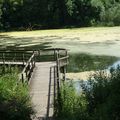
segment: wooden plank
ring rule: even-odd
[[[36,63],[36,66],[33,73],[30,84],[30,93],[32,100],[33,105],[36,112],[36,117],[39,118],[45,118],[47,117],[48,103],[48,98],[49,98],[48,96],[50,95],[50,106],[49,117],[52,117],[53,115],[53,103],[51,102],[55,101],[53,99],[54,91],[53,93],[54,87],[54,70],[52,73],[50,77],[50,68],[50,67],[56,65],[56,63],[54,62],[42,62],[40,63]],[[50,82],[50,78],[51,76],[51,85]],[[51,86],[51,89],[48,88]],[[50,90],[52,91],[49,91]]]
[[[23,65],[23,62],[0,62],[1,66],[2,64],[9,65]]]

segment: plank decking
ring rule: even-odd
[[[22,56],[18,56],[21,58],[20,59],[19,61],[14,59],[14,61],[11,57],[7,56],[8,57],[6,60],[6,56],[7,52],[1,52],[0,65],[11,65],[9,66],[15,65],[19,65],[23,67],[24,67],[22,72],[21,72],[19,77],[20,81],[25,82],[27,81],[29,84],[30,90],[30,94],[32,101],[33,107],[35,111],[35,115],[30,117],[32,117],[32,120],[48,120],[53,119],[54,109],[54,105],[53,105],[58,94],[60,86],[60,71],[61,67],[64,75],[64,78],[62,79],[65,79],[65,68],[68,63],[68,59],[67,50],[65,49],[59,48],[53,49],[42,50],[34,51],[32,52],[30,57],[27,62],[25,62],[26,60],[26,54],[23,53]],[[41,54],[48,56],[47,61],[51,61],[50,56],[54,59],[51,60],[55,62],[41,62],[38,60],[40,62],[36,62],[36,57],[38,57],[42,59],[41,56],[43,55]],[[14,53],[16,55],[12,57],[15,58],[17,57],[15,56],[19,54],[18,53]],[[11,52],[9,52],[9,56],[11,54],[14,54]],[[20,63],[22,57],[23,61],[21,62]]]
[[[42,62],[40,63],[36,63],[36,66],[33,73],[30,84],[30,94],[31,96],[34,109],[36,112],[36,118],[46,118],[46,117],[48,113],[47,114],[48,106],[48,97],[50,92],[50,110],[49,117],[52,117],[53,115],[53,71],[51,72],[52,74],[50,75],[50,68],[56,64],[55,62]],[[50,77],[52,78],[50,81]],[[51,90],[50,88],[51,86]]]

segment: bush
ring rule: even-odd
[[[97,8],[95,9],[99,9],[99,20],[98,18],[99,23],[98,24],[105,26],[115,26],[120,25],[120,1],[118,0],[91,0],[91,4],[95,7]]]
[[[30,120],[30,116],[34,113],[31,106],[29,93],[28,92],[28,87],[27,85],[22,83],[18,83],[18,74],[12,73],[14,74],[7,74],[0,77],[0,120]]]
[[[61,107],[60,108],[62,109],[57,108],[59,112],[58,111],[57,119],[62,120],[87,120],[88,116],[86,106],[87,106],[87,102],[84,95],[82,94],[79,95],[77,94],[73,85],[73,83],[67,84],[69,83],[65,83],[62,87],[61,85],[61,95],[60,99],[61,103]]]
[[[84,84],[84,81],[82,84],[83,92],[80,94],[76,93],[74,86],[73,88],[73,83],[67,84],[69,83],[65,83],[61,88],[61,95],[60,99],[61,103],[61,107],[58,107],[58,112],[57,116],[59,120],[120,120],[120,68],[119,65],[117,69],[113,69],[113,67],[110,71],[110,73],[104,71],[100,71],[95,74],[88,82]]]
[[[86,87],[84,84],[84,89],[87,101],[88,101],[88,105],[87,108],[89,112],[90,118],[93,120],[119,120],[120,118],[120,85],[120,67],[116,68],[118,69],[111,69],[110,74],[108,75],[104,72],[103,71],[95,74],[94,77],[94,79],[89,80],[89,81]],[[92,87],[89,88],[87,87],[88,85]]]

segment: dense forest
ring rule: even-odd
[[[100,25],[107,26],[113,26],[120,25],[120,0],[0,0],[0,30],[23,30],[42,29],[55,28],[68,27],[72,27],[91,26],[102,26]]]

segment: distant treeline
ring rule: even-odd
[[[89,26],[95,26],[100,25],[111,26],[120,25],[120,0],[0,0],[0,29],[3,30],[10,30],[14,29],[21,30],[43,29],[54,28],[68,27],[72,26],[74,27]]]

